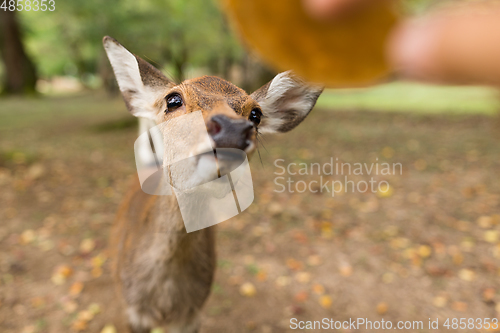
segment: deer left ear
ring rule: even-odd
[[[303,121],[312,109],[324,88],[309,85],[291,72],[287,71],[279,74],[271,81],[254,92],[251,97],[259,103],[262,109],[263,115],[262,120],[259,126],[259,132],[264,133],[287,132],[294,128]]]
[[[121,92],[127,107],[133,116],[146,118],[154,120],[158,111],[157,101],[161,99],[166,90],[175,85],[157,69],[147,62],[131,53],[113,38],[107,36],[102,39],[104,47],[111,64]]]

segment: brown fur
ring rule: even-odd
[[[120,206],[112,231],[110,244],[115,277],[125,304],[132,333],[147,333],[155,326],[167,325],[170,333],[197,333],[199,328],[199,314],[209,294],[216,264],[214,226],[187,234],[175,196],[152,196],[143,192],[136,177]],[[127,107],[133,115],[152,119],[158,124],[191,112],[201,111],[208,129],[217,128],[216,120],[226,124],[223,131],[214,131],[212,138],[217,148],[223,147],[244,149],[250,157],[256,146],[256,126],[248,120],[252,110],[266,106],[260,126],[270,132],[283,132],[292,129],[306,117],[321,92],[318,87],[310,87],[288,72],[279,74],[273,85],[267,84],[251,95],[232,84],[220,78],[209,76],[188,80],[176,85],[165,77],[161,72],[145,61],[130,53],[111,37],[105,37],[103,41]],[[184,101],[183,105],[174,110],[167,110],[167,97],[173,93],[178,93]]]

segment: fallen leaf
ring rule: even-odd
[[[460,312],[466,312],[468,307],[467,303],[463,302],[460,302],[456,301],[458,302],[453,302],[451,306],[453,310]]]
[[[311,274],[307,272],[298,272],[295,277],[298,282],[302,284],[308,284],[311,279]]]
[[[40,297],[35,297],[31,299],[30,302],[33,308],[40,308],[44,307],[45,303],[45,302],[44,298]]]
[[[454,255],[453,253],[452,259],[453,263],[458,266],[458,265],[462,264],[464,259],[462,254],[460,253],[455,253]]]
[[[383,315],[384,314],[388,311],[388,307],[387,303],[383,302],[377,303],[376,310],[379,315]]]
[[[348,277],[352,275],[353,269],[351,265],[347,263],[341,263],[339,267],[340,274],[345,277]]]
[[[474,280],[475,278],[475,272],[469,269],[461,269],[459,272],[459,276],[462,280],[470,282]]]
[[[101,309],[100,305],[97,303],[91,303],[88,307],[88,311],[93,315],[100,313]]]
[[[323,285],[319,284],[313,284],[312,289],[315,294],[319,295],[323,295],[325,293],[325,289]]]
[[[78,313],[77,320],[82,321],[87,321],[87,322],[93,319],[95,314],[88,310],[83,310]]]
[[[334,234],[331,222],[326,222],[326,221],[321,223],[321,237],[324,239],[332,239],[334,235]]]
[[[440,308],[445,307],[447,303],[447,299],[445,297],[441,296],[438,296],[433,299],[433,305]]]
[[[106,257],[102,254],[101,253],[96,256],[95,256],[91,259],[91,263],[92,267],[102,267],[106,260]]]
[[[487,302],[492,302],[496,294],[496,290],[493,288],[487,288],[482,291],[483,300]]]
[[[484,240],[487,242],[492,243],[496,243],[498,240],[499,236],[498,231],[494,230],[489,230],[484,233]]]
[[[493,221],[491,217],[489,216],[482,216],[478,218],[477,223],[481,228],[490,228],[492,224]]]
[[[79,305],[75,302],[71,300],[70,300],[62,303],[63,310],[67,313],[72,314],[70,313],[74,313],[77,310],[78,306]]]
[[[393,189],[388,184],[384,183],[385,184],[379,184],[379,186],[377,192],[377,196],[381,198],[387,198],[392,196],[393,194]]]
[[[241,284],[243,279],[242,276],[236,275],[231,275],[228,280],[229,284],[234,285],[239,285]]]
[[[90,238],[86,238],[81,241],[79,249],[82,254],[87,254],[93,251],[95,247],[96,244],[94,239]]]
[[[88,326],[88,322],[83,320],[77,320],[73,322],[71,326],[73,330],[78,331],[82,331],[86,330]]]
[[[32,243],[36,238],[36,234],[34,230],[30,229],[23,231],[20,237],[20,240],[21,244],[26,245]]]
[[[310,255],[307,259],[307,264],[310,266],[318,266],[322,264],[322,260],[320,256],[318,255]]]
[[[104,326],[100,333],[117,333],[117,331],[114,325],[112,324],[106,324],[108,325]]]
[[[333,302],[331,297],[327,295],[324,295],[320,297],[319,302],[322,307],[326,309],[330,308],[332,306]]]
[[[291,280],[289,276],[279,276],[276,280],[276,284],[278,287],[282,287],[286,286],[290,284],[290,280]]]
[[[431,247],[427,245],[421,245],[418,249],[418,254],[423,258],[427,258],[431,255],[432,251]]]
[[[84,285],[82,282],[74,282],[71,286],[69,292],[70,295],[72,296],[76,296],[80,294],[83,289]]]
[[[51,278],[51,281],[56,285],[61,285],[65,283],[67,278],[72,275],[73,271],[72,268],[67,265],[61,265],[56,268],[56,269],[54,273]]]
[[[91,273],[92,277],[97,278],[101,276],[103,272],[102,268],[100,267],[94,267],[93,269],[92,267]]]
[[[267,279],[267,273],[265,271],[261,270],[259,270],[259,271],[256,275],[256,279],[261,282],[266,281]]]
[[[286,264],[289,269],[297,271],[303,269],[303,263],[293,258],[289,258],[286,260]]]
[[[34,325],[27,325],[29,326],[25,326],[22,330],[21,333],[35,333],[36,331],[36,326]]]
[[[256,290],[255,286],[251,283],[249,282],[245,282],[247,283],[242,284],[240,288],[240,294],[247,297],[252,297],[256,294]]]
[[[401,249],[406,248],[408,247],[410,243],[409,239],[402,237],[397,237],[399,238],[395,238],[390,241],[390,246],[394,249]]]
[[[293,238],[297,243],[302,244],[306,244],[308,242],[308,238],[306,234],[305,233],[301,231],[298,231],[294,233]]]
[[[394,274],[390,272],[385,272],[387,273],[384,273],[382,277],[382,281],[387,284],[388,284],[392,282],[393,282],[394,278]]]
[[[295,301],[300,303],[301,302],[305,302],[308,298],[309,296],[307,292],[306,291],[302,291],[298,293],[294,296],[294,299]]]

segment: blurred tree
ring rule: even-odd
[[[185,78],[188,70],[202,68],[216,74],[229,78],[232,66],[243,61],[244,53],[239,43],[229,29],[222,14],[216,4],[217,0],[143,0],[139,2],[134,0],[111,1],[91,0],[82,1],[68,0],[58,4],[55,12],[22,12],[23,22],[30,32],[27,37],[29,49],[35,56],[43,77],[49,77],[55,75],[75,75],[87,86],[93,74],[101,75],[102,83],[111,85],[107,61],[103,61],[103,51],[101,40],[104,35],[111,35],[131,50],[166,71],[173,78],[179,81]]]
[[[26,53],[23,43],[22,36],[17,19],[15,11],[2,11],[0,13],[0,50],[5,70],[5,76],[2,90],[2,94],[31,94],[35,93],[35,89],[37,78],[35,66]]]

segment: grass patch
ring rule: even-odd
[[[362,110],[377,111],[410,112],[433,114],[451,113],[456,114],[478,114],[493,115],[497,114],[500,107],[497,89],[482,87],[461,87],[428,85],[406,82],[395,82],[369,88],[357,89],[344,89],[326,90],[319,99],[317,104],[319,107],[340,110]]]

